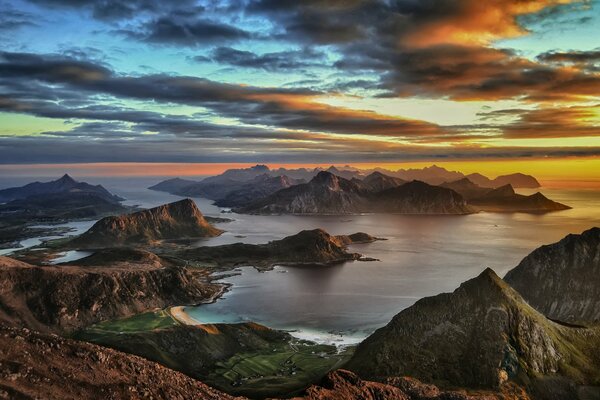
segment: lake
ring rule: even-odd
[[[349,250],[382,260],[377,262],[353,262],[327,267],[276,267],[273,271],[261,273],[249,267],[239,268],[239,275],[223,279],[234,286],[216,303],[186,308],[191,317],[204,323],[253,321],[275,328],[293,330],[295,335],[325,342],[350,343],[357,342],[388,322],[394,315],[423,297],[454,290],[460,283],[477,275],[486,267],[492,268],[501,276],[518,264],[520,260],[540,245],[556,242],[569,233],[579,233],[594,226],[600,226],[600,191],[580,189],[541,189],[551,199],[573,206],[572,210],[543,214],[502,214],[482,213],[464,216],[408,216],[398,215],[306,216],[259,216],[224,214],[207,199],[194,199],[200,209],[207,215],[231,217],[236,221],[217,225],[227,231],[222,236],[199,241],[197,245],[213,245],[238,242],[262,243],[294,234],[303,229],[323,228],[332,234],[347,234],[362,231],[388,240],[352,246]],[[144,189],[162,178],[100,179],[96,177],[86,180],[104,185],[113,192],[128,199],[127,204],[138,204],[149,207],[180,199],[176,196]]]

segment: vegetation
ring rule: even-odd
[[[353,349],[338,350],[335,346],[318,344],[293,338],[288,333],[271,329],[254,323],[234,324],[216,324],[193,326],[181,325],[165,310],[140,314],[129,318],[100,323],[74,335],[77,339],[91,342],[141,356],[182,372],[229,393],[253,398],[276,397],[293,394],[317,382],[331,370],[339,368],[351,357]]]

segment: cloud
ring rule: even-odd
[[[195,46],[214,43],[233,42],[251,38],[252,34],[246,31],[219,21],[184,16],[177,14],[171,14],[148,21],[133,29],[121,29],[118,32],[135,39],[151,43],[188,46]]]
[[[107,21],[115,21],[134,18],[142,14],[158,14],[170,12],[178,8],[192,10],[198,9],[195,0],[178,0],[176,4],[159,0],[129,0],[125,2],[118,0],[28,0],[31,2],[45,8],[70,8],[76,10],[86,10],[91,11],[93,17],[100,20]]]
[[[543,62],[562,63],[579,64],[596,63],[600,62],[600,48],[595,50],[587,51],[571,51],[567,52],[555,51],[546,52],[538,55],[537,59]]]
[[[500,110],[487,113],[486,117],[491,119],[504,116],[517,117],[514,122],[500,127],[504,137],[514,139],[533,138],[537,139],[552,138],[591,137],[600,136],[600,125],[598,121],[600,114],[600,104],[587,106],[553,107],[548,107],[530,110],[516,109]]]
[[[228,47],[218,47],[212,51],[210,58],[201,56],[196,61],[204,61],[210,59],[221,64],[225,64],[238,67],[260,69],[267,71],[288,71],[293,70],[297,71],[304,68],[324,66],[324,61],[326,57],[324,53],[307,47],[297,50],[274,52],[259,54],[249,51],[243,51]]]
[[[186,76],[157,75],[127,76],[117,75],[107,68],[93,63],[51,56],[47,57],[29,54],[0,52],[0,84],[9,87],[32,81],[61,85],[65,91],[71,90],[79,95],[83,91],[89,94],[106,94],[121,98],[132,98],[141,100],[192,105],[206,107],[219,115],[235,118],[245,123],[283,128],[335,133],[407,137],[434,133],[438,134],[443,130],[437,125],[421,121],[384,116],[377,113],[330,106],[318,102],[317,98],[321,93],[299,89],[267,88],[220,83],[205,79]],[[28,95],[17,90],[16,95]],[[54,87],[49,90],[56,94]]]

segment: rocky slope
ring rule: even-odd
[[[453,190],[437,186],[433,186],[423,182],[417,181],[413,181],[403,185],[382,191],[376,194],[373,203],[373,211],[409,214],[466,214],[474,212],[462,197]]]
[[[233,397],[212,388],[187,376],[141,358],[91,344],[61,338],[57,336],[37,333],[26,329],[19,329],[0,326],[0,398],[13,399],[133,399],[180,399],[233,400]]]
[[[211,284],[205,272],[175,265],[150,253],[131,250],[124,250],[116,254],[111,251],[102,252],[67,266],[36,266],[5,257],[0,257],[0,323],[26,327],[43,331],[68,332],[103,320],[126,316],[155,308],[160,308],[176,304],[195,304],[212,299],[222,291],[222,285]]]
[[[541,212],[565,210],[570,208],[569,206],[553,201],[547,198],[539,192],[528,196],[515,193],[514,188],[510,185],[505,185],[489,191],[480,197],[473,198],[469,200],[469,204],[481,210],[495,212]]]
[[[217,236],[223,232],[214,227],[205,220],[202,214],[191,199],[185,199],[180,201],[141,211],[130,214],[103,218],[92,226],[89,230],[71,241],[70,246],[77,248],[93,248],[114,247],[126,245],[147,244],[163,240],[175,240]]]
[[[440,389],[435,385],[423,383],[416,379],[407,377],[400,377],[388,378],[380,382],[362,380],[359,376],[349,371],[341,369],[330,373],[318,384],[307,389],[304,396],[295,398],[292,400],[354,400],[358,399],[365,400],[426,400],[529,400],[529,397],[525,391],[516,385],[507,385],[499,392],[488,391],[468,392],[461,390],[446,391]]]
[[[577,324],[592,324],[600,322],[600,228],[596,227],[577,235],[573,234],[567,236],[559,242],[550,245],[542,246],[523,259],[517,267],[507,273],[504,279],[524,297],[528,303],[548,317],[560,321]]]
[[[176,254],[180,258],[227,268],[239,265],[251,265],[260,269],[270,268],[276,264],[330,264],[359,259],[361,254],[346,252],[345,246],[355,242],[369,242],[372,237],[364,233],[346,236],[333,236],[321,229],[314,230],[306,230],[280,240],[275,240],[265,244],[253,244],[235,243],[235,244],[187,249]]]
[[[554,393],[570,393],[569,396],[555,398],[574,398],[581,385],[600,385],[600,332],[596,329],[573,328],[560,325],[549,320],[529,306],[516,291],[511,288],[490,269],[486,269],[480,276],[464,283],[454,292],[423,299],[396,315],[390,323],[377,331],[358,346],[354,356],[345,367],[364,377],[411,376],[430,382],[450,386],[477,388],[502,388],[508,380],[526,385],[532,393],[539,393],[549,388]]]

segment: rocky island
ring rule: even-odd
[[[117,247],[127,245],[151,244],[166,240],[187,240],[197,238],[219,236],[223,232],[211,225],[204,217],[193,201],[188,198],[180,201],[141,211],[130,214],[103,218],[92,226],[88,231],[71,241],[68,245],[77,248],[96,248]]]
[[[333,236],[321,229],[302,231],[298,234],[264,244],[252,244],[238,243],[216,246],[207,246],[185,249],[175,253],[175,257],[196,262],[204,265],[209,264],[223,269],[229,269],[239,265],[249,265],[262,270],[271,268],[275,265],[323,265],[361,259],[361,254],[346,252],[346,246],[355,243],[368,243],[379,239],[364,233],[359,233],[351,235]]]

